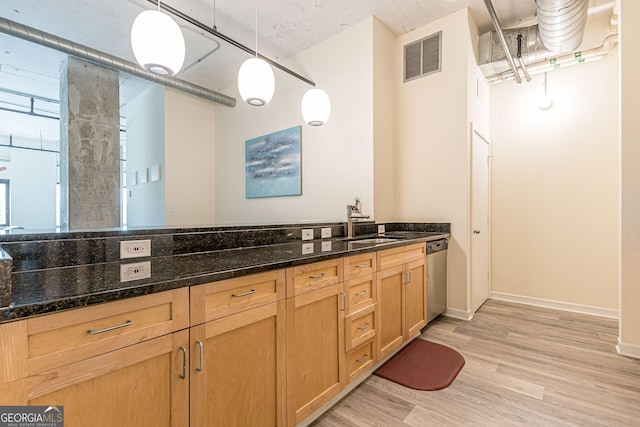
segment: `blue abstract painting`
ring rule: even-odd
[[[256,198],[301,195],[301,125],[248,140],[245,142],[246,198]]]

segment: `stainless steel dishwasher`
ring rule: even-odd
[[[447,239],[436,240],[426,243],[427,253],[426,259],[427,265],[427,323],[445,311],[447,300],[447,257],[448,243]]]

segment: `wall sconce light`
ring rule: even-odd
[[[169,16],[160,11],[160,1],[158,0],[158,10],[146,10],[140,13],[135,19],[131,29],[131,46],[137,62],[145,69],[151,72],[162,75],[174,75],[179,72],[184,62],[185,54],[185,44],[183,35],[177,23]]]
[[[538,105],[539,109],[545,111],[550,109],[553,105],[553,99],[548,95],[547,90],[547,72],[545,72],[544,75],[544,95],[539,98]]]
[[[321,126],[325,124],[330,117],[331,109],[331,102],[329,96],[324,90],[317,88],[312,88],[307,91],[303,97],[301,104],[301,111],[304,121],[311,126]],[[314,58],[316,73],[317,71],[317,39],[316,28],[317,2],[314,0]]]
[[[238,89],[242,98],[247,104],[255,106],[263,106],[269,103],[273,96],[275,88],[275,79],[273,71],[270,65],[266,62],[258,57],[258,22],[257,18],[258,12],[258,0],[255,1],[255,42],[256,46],[255,51],[256,56],[248,59],[244,61],[239,70],[238,77]]]

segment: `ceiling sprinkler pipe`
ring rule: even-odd
[[[152,73],[133,63],[123,59],[45,32],[0,17],[0,32],[30,42],[47,47],[109,69],[128,73],[171,88],[230,107],[235,107],[236,103],[235,98],[216,92],[170,76],[164,76]]]
[[[550,50],[556,52],[571,52],[576,50],[581,44],[586,25],[589,0],[536,0],[538,21],[538,26],[540,38],[543,44]]]

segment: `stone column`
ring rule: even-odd
[[[105,228],[120,227],[120,160],[119,73],[69,56],[61,67],[60,90],[60,118],[61,124],[60,157],[61,211],[61,226],[70,229]]]

